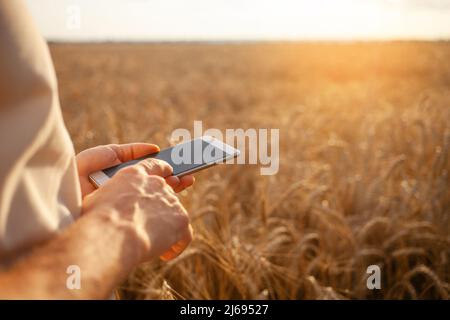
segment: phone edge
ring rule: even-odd
[[[222,159],[203,165],[184,172],[178,175],[173,175],[180,178],[184,176],[190,174],[209,168],[218,164],[225,164],[229,159],[237,158],[240,154],[239,150],[211,136],[203,136],[199,138],[209,143],[210,143],[219,148],[228,155]],[[105,174],[102,169],[93,173],[88,176],[89,180],[93,183],[97,189],[111,178]],[[232,150],[232,153],[229,153],[228,150]],[[221,147],[225,145],[225,148]]]

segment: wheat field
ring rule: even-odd
[[[63,115],[77,151],[100,144],[133,142],[138,141],[157,143],[163,148],[169,146],[169,136],[175,128],[192,129],[194,120],[202,120],[205,128],[280,128],[280,171],[274,176],[261,176],[258,165],[221,166],[198,173],[195,186],[179,196],[190,213],[196,236],[189,248],[178,258],[168,263],[153,261],[139,266],[120,288],[122,298],[139,299],[448,299],[450,292],[450,159],[450,42],[374,42],[359,43],[99,44],[51,44],[50,48],[57,72]],[[367,267],[373,264],[381,266],[381,290],[367,290]]]

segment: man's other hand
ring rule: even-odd
[[[80,185],[83,198],[92,192],[96,189],[89,180],[89,174],[100,170],[132,160],[160,151],[160,149],[157,145],[142,143],[132,143],[130,144],[124,144],[120,145],[116,144],[104,145],[84,150],[76,156]],[[165,178],[167,183],[172,187],[175,192],[179,192],[192,185],[196,179],[191,175],[187,175],[181,178],[170,176]]]

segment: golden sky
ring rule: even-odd
[[[131,41],[148,40],[274,40],[291,39],[314,40],[427,39],[450,38],[450,0],[254,0],[26,0],[40,29],[48,39],[73,40],[127,40]]]

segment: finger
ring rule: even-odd
[[[187,175],[180,178],[179,177],[180,182],[179,183],[174,189],[174,191],[178,193],[191,186],[195,181],[195,180],[194,176],[190,175]]]
[[[170,176],[165,179],[167,184],[172,187],[172,188],[175,192],[177,188],[180,184],[180,179],[178,177],[174,176]]]
[[[164,253],[164,254],[160,256],[160,259],[163,261],[169,261],[173,259],[177,256],[177,254],[174,249],[170,248],[169,250]]]
[[[77,156],[78,171],[80,175],[87,175],[93,172],[100,170],[149,154],[154,153],[159,151],[159,147],[153,144],[137,143],[131,143],[133,144],[115,145],[107,145],[99,146],[82,151]]]
[[[79,175],[86,175],[91,173],[120,163],[119,158],[118,160],[116,153],[112,149],[107,146],[99,146],[92,148],[88,149],[81,152],[76,156],[78,168]]]
[[[187,175],[180,178],[180,180],[181,184],[183,188],[184,189],[193,185],[195,181],[195,177],[191,175]]]
[[[117,157],[121,162],[125,162],[139,158],[149,154],[155,153],[160,151],[160,149],[157,145],[153,144],[141,143],[132,143],[128,144],[116,145],[118,144],[107,145],[116,153]]]
[[[80,177],[80,183],[82,194],[82,198],[83,198],[87,195],[95,191],[96,189],[87,177]]]
[[[189,245],[191,242],[193,238],[193,229],[191,225],[189,225],[189,227],[186,232],[182,239],[175,244],[167,251],[162,255],[161,254],[160,259],[164,261],[168,261],[173,259],[180,255]]]
[[[158,159],[150,158],[140,161],[137,165],[141,167],[146,171],[148,175],[156,175],[164,178],[168,177],[172,175],[173,171],[172,167],[166,162]]]

